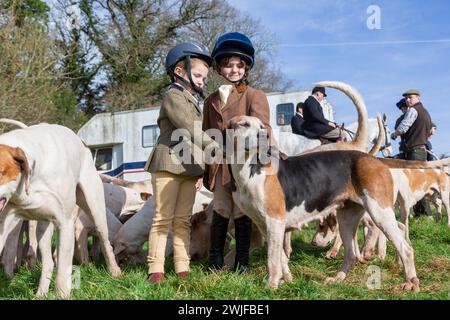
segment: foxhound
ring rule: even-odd
[[[433,201],[437,204],[438,210],[441,202],[449,213],[449,194],[450,184],[448,176],[444,170],[440,169],[410,169],[392,168],[390,171],[393,178],[395,199],[399,205],[401,222],[399,226],[403,230],[409,242],[409,217],[410,209],[420,200],[425,196],[433,196]],[[337,223],[335,215],[331,214],[325,219],[319,223],[313,239],[313,244],[324,248],[336,236],[333,246],[326,254],[326,258],[335,258],[339,251],[342,241],[339,236]],[[365,260],[371,259],[374,254],[375,245],[378,239],[378,258],[384,259],[386,252],[386,242],[384,236],[373,223],[369,216],[365,215],[362,224],[366,226],[369,233],[363,249],[363,256]],[[439,220],[439,215],[436,220]]]
[[[49,249],[52,229],[47,226],[52,222],[59,231],[58,242],[58,258],[56,280],[56,286],[59,296],[64,297],[70,296],[71,286],[72,261],[74,248],[74,225],[76,218],[76,205],[80,206],[93,220],[101,240],[102,248],[109,271],[114,276],[119,276],[121,272],[115,260],[112,248],[108,240],[108,232],[106,220],[104,195],[101,181],[96,171],[90,151],[73,131],[63,126],[46,124],[40,124],[11,131],[0,136],[0,223],[5,229],[0,228],[0,247],[7,235],[5,231],[20,218],[32,220],[45,220],[39,242],[40,250],[44,248]],[[38,295],[44,295],[48,292],[53,266],[51,259],[46,259],[43,263]],[[51,254],[41,252],[42,257],[51,257]],[[42,246],[40,241],[45,241]]]
[[[233,150],[237,158],[229,163],[236,188],[233,198],[236,203],[253,221],[266,239],[268,244],[269,286],[275,288],[279,286],[281,280],[288,281],[293,280],[288,265],[289,259],[283,249],[283,241],[286,230],[297,229],[307,222],[319,219],[337,210],[337,216],[345,250],[343,267],[334,278],[327,279],[328,282],[340,281],[344,279],[356,260],[356,248],[353,240],[360,220],[366,210],[375,223],[392,242],[403,262],[405,277],[404,290],[419,291],[419,280],[416,273],[413,250],[398,227],[394,212],[394,184],[388,165],[369,155],[358,151],[335,151],[317,152],[280,160],[272,154],[269,162],[263,157],[268,145],[263,145],[258,138],[267,133],[261,121],[255,117],[239,116],[230,120],[228,127],[232,132]],[[395,164],[400,168],[406,167],[433,166],[428,163],[401,161]],[[449,161],[436,161],[435,167],[450,163]],[[239,144],[244,141],[244,151],[239,149]]]
[[[405,223],[407,230],[407,234],[409,234],[408,230],[410,209],[420,200],[426,196],[432,196],[437,192],[440,196],[441,200],[448,214],[450,209],[449,200],[450,189],[449,178],[446,172],[441,169],[428,170],[404,168],[393,168],[391,171],[395,184],[395,188],[398,193],[398,201],[400,209],[402,223]],[[386,159],[386,163],[390,164],[390,159]],[[448,226],[450,226],[450,219],[447,219]]]

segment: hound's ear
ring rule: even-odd
[[[118,243],[113,245],[113,252],[116,256],[117,255],[119,254],[126,249],[125,245],[121,242]]]
[[[266,127],[258,118],[260,127],[261,130],[266,129]]]
[[[191,216],[191,226],[194,227],[200,224],[201,223],[205,222],[207,218],[207,214],[205,211],[201,211],[197,213],[196,213]]]
[[[22,178],[21,178],[23,182],[25,187],[25,191],[27,195],[29,194],[29,190],[30,170],[28,160],[24,152],[21,148],[18,147],[14,149],[12,155],[14,160],[19,163],[21,170]]]
[[[236,125],[239,121],[240,116],[234,116],[234,117],[227,121],[226,126],[227,129],[234,129]]]
[[[386,123],[387,119],[387,116],[384,112],[383,114],[383,118],[382,118],[384,123]]]
[[[236,120],[234,116],[233,118],[227,121],[226,126],[227,129],[234,129],[236,126],[237,121]]]

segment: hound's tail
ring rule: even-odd
[[[450,158],[434,161],[416,161],[408,160],[408,161],[397,159],[393,159],[377,158],[380,160],[391,168],[396,169],[441,169],[444,167],[450,166]]]
[[[4,123],[14,125],[18,127],[24,129],[29,127],[23,123],[19,121],[10,119],[2,118],[0,119],[0,123]]]
[[[380,149],[382,144],[383,144],[385,137],[385,131],[383,123],[383,121],[380,115],[378,113],[377,117],[377,121],[379,129],[379,131],[376,142],[372,148],[369,152],[370,155],[374,156]]]
[[[356,108],[358,115],[358,127],[354,141],[351,142],[356,149],[366,153],[369,145],[368,139],[369,135],[368,116],[366,107],[363,99],[359,92],[351,86],[342,82],[334,81],[323,81],[315,84],[315,86],[328,87],[337,89],[341,91],[349,97],[354,104]]]

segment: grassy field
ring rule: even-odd
[[[108,275],[103,264],[99,263],[80,268],[80,288],[72,290],[72,299],[166,299],[170,300],[185,299],[203,300],[210,299],[323,299],[327,300],[336,299],[433,299],[446,300],[450,299],[450,230],[444,222],[437,223],[424,218],[411,221],[411,237],[415,251],[415,259],[418,276],[421,282],[421,293],[405,293],[400,290],[403,279],[403,272],[396,262],[391,244],[388,245],[388,255],[385,261],[375,260],[368,264],[357,264],[353,269],[344,283],[328,285],[324,284],[324,278],[335,275],[341,266],[343,253],[342,249],[337,260],[328,260],[324,258],[326,250],[309,245],[314,229],[312,225],[304,231],[294,233],[292,244],[293,250],[290,266],[294,278],[293,282],[283,284],[277,291],[267,287],[266,249],[261,248],[255,250],[251,257],[251,273],[247,275],[240,275],[229,272],[209,272],[205,266],[205,262],[196,262],[191,264],[191,278],[181,281],[174,274],[171,258],[166,261],[166,281],[160,285],[148,285],[146,281],[146,265],[123,267],[123,275],[119,278],[113,278]],[[2,274],[0,278],[0,299],[33,299],[38,286],[40,271],[38,267],[32,271],[25,268],[20,269],[14,279],[8,281]],[[381,288],[376,290],[368,290],[366,283],[366,271],[369,266],[378,266],[381,271]],[[53,281],[48,299],[55,299]]]

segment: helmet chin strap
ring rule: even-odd
[[[190,58],[191,57],[187,56],[184,59],[185,65],[185,69],[188,75],[189,81],[179,76],[174,73],[174,76],[178,79],[184,84],[191,88],[192,89],[204,100],[204,96],[203,89],[196,85],[193,81],[191,71],[191,67]]]

